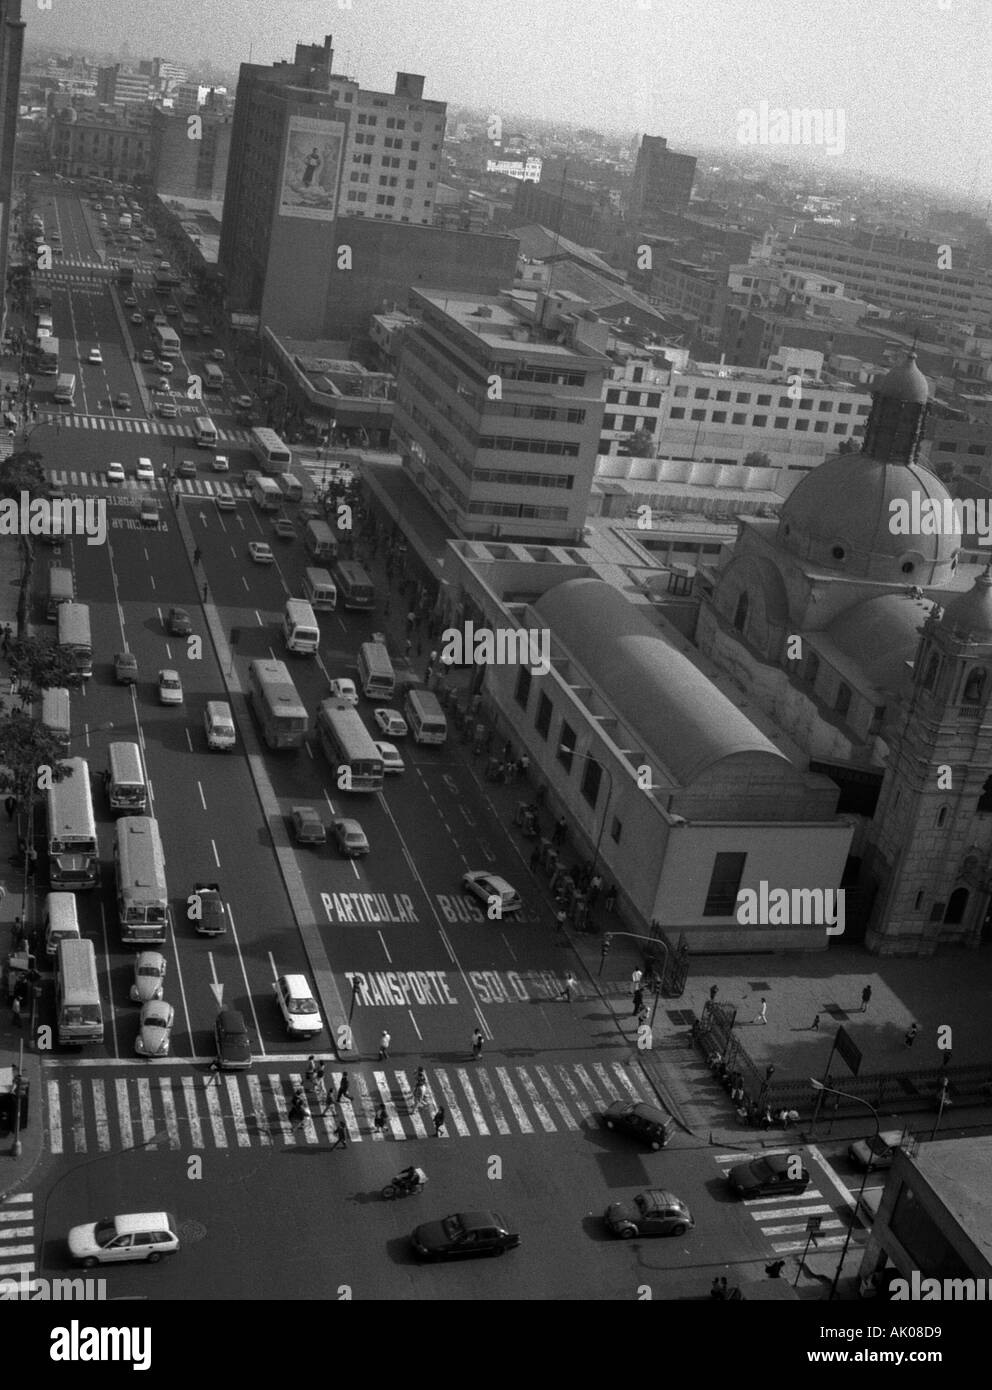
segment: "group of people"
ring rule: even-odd
[[[330,1148],[346,1148],[348,1143],[348,1128],[341,1106],[351,1100],[349,1072],[343,1071],[336,1089],[328,1090],[325,1081],[325,1063],[311,1054],[308,1059],[304,1083],[295,1085],[288,1111],[292,1131],[301,1129],[312,1116],[307,1091],[311,1091],[323,1117],[333,1109],[337,1111],[338,1118],[335,1130],[335,1141]],[[426,1104],[428,1085],[424,1067],[419,1065],[411,1094],[410,1113]],[[388,1123],[388,1114],[385,1103],[381,1101],[376,1105],[373,1117],[373,1126],[376,1134],[382,1134]],[[432,1121],[435,1138],[445,1134],[447,1121],[445,1108],[440,1105],[433,1114]],[[472,1055],[477,1061],[482,1052],[483,1036],[477,1028],[472,1037]],[[389,1034],[383,1034],[386,1041],[381,1048],[388,1058]]]

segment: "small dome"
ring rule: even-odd
[[[911,351],[903,363],[889,372],[882,382],[877,393],[880,397],[891,398],[924,405],[929,398],[929,387],[925,377],[918,367],[916,353]]]
[[[960,637],[980,641],[992,641],[992,576],[989,565],[976,579],[971,589],[956,597],[947,604],[941,619],[941,626],[947,628]]]

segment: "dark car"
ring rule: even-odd
[[[802,1193],[809,1184],[810,1176],[798,1155],[778,1153],[733,1166],[728,1175],[728,1181],[733,1191],[745,1199],[778,1195],[784,1193]]]
[[[651,1189],[637,1195],[629,1202],[614,1202],[607,1209],[604,1219],[612,1233],[622,1239],[637,1237],[681,1236],[694,1226],[694,1220],[685,1202],[667,1190]]]
[[[117,409],[124,410],[131,410],[131,398],[128,393],[122,391],[117,394],[114,399],[114,404]]]
[[[603,1114],[603,1122],[608,1129],[617,1129],[627,1133],[647,1144],[653,1150],[659,1150],[669,1142],[673,1128],[672,1119],[657,1107],[643,1102],[633,1101],[616,1101]]]
[[[194,886],[193,895],[196,899],[196,913],[191,919],[194,923],[197,933],[203,935],[221,935],[227,932],[227,915],[226,908],[218,883],[196,882]]]
[[[253,1062],[249,1036],[243,1015],[237,1010],[230,1008],[223,1008],[218,1014],[215,1024],[216,1058],[222,1070],[238,1070],[248,1068]]]
[[[190,635],[192,631],[192,624],[189,614],[185,609],[178,607],[171,607],[168,612],[166,623],[167,630],[171,635],[182,636]]]
[[[114,667],[115,681],[119,684],[133,685],[137,682],[139,675],[138,663],[136,658],[131,652],[121,652],[114,655]]]
[[[197,466],[195,461],[190,459],[182,459],[178,465],[176,471],[178,477],[189,478],[195,478],[197,475]]]
[[[420,1258],[433,1260],[501,1254],[520,1245],[520,1235],[511,1232],[505,1219],[496,1211],[454,1213],[438,1221],[426,1223],[416,1228],[411,1238],[413,1250]]]
[[[296,534],[294,522],[289,518],[284,516],[278,516],[273,522],[273,529],[275,533],[279,538],[284,539],[293,540]]]

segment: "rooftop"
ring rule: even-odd
[[[414,308],[420,299],[452,319],[463,331],[472,335],[491,352],[518,352],[529,357],[537,355],[561,359],[564,363],[584,361],[597,355],[593,349],[578,350],[559,340],[561,336],[560,327],[550,331],[534,324],[534,307],[537,303],[538,295],[515,292],[487,296],[461,291],[418,289],[412,291]],[[584,301],[575,298],[574,305],[563,305],[564,312],[572,312],[579,317],[595,318]]]

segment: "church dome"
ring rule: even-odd
[[[977,577],[971,589],[957,596],[947,604],[941,619],[941,626],[948,629],[960,637],[983,642],[992,641],[992,576],[988,567]]]
[[[903,363],[890,371],[879,386],[878,395],[884,398],[892,398],[917,404],[925,404],[929,396],[929,387],[925,377],[916,364],[917,360],[915,352],[911,352]]]

